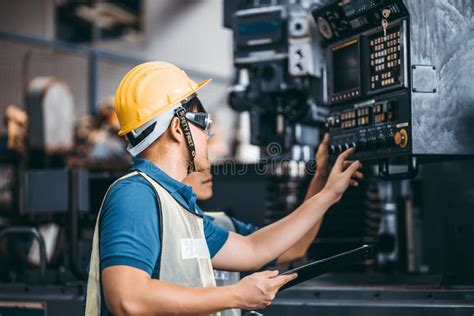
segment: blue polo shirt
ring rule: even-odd
[[[158,212],[159,205],[156,194],[152,186],[142,176],[137,174],[121,180],[111,187],[103,205],[100,222],[99,246],[100,250],[100,266],[101,270],[111,266],[122,265],[130,266],[144,271],[154,278],[158,278],[160,266],[159,255],[161,250],[160,227]],[[196,196],[190,187],[172,178],[155,165],[145,159],[135,158],[132,164],[131,171],[135,170],[143,172],[157,182],[172,195],[174,199],[190,212],[202,217],[203,213],[196,203]],[[204,232],[211,258],[221,249],[228,237],[227,231],[213,224],[211,219],[204,217]],[[110,315],[102,295],[102,315]]]

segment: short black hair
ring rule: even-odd
[[[182,105],[184,109],[188,112],[207,112],[204,108],[197,95],[194,95],[186,102]]]

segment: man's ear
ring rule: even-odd
[[[169,127],[167,131],[169,137],[171,141],[178,142],[176,143],[180,143],[185,140],[184,139],[183,133],[180,126],[179,119],[176,117],[174,117],[171,122]]]

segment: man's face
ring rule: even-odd
[[[193,191],[197,196],[198,200],[206,200],[212,197],[213,193],[212,182],[212,176],[210,172],[206,171],[197,171],[190,174],[183,179],[183,183],[192,187]]]

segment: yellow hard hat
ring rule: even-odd
[[[115,95],[115,109],[120,125],[119,136],[123,136],[143,125],[160,114],[171,108],[195,93],[212,80],[208,79],[198,84],[189,78],[185,72],[174,65],[163,61],[154,61],[141,64],[133,68],[124,76],[117,89]]]

